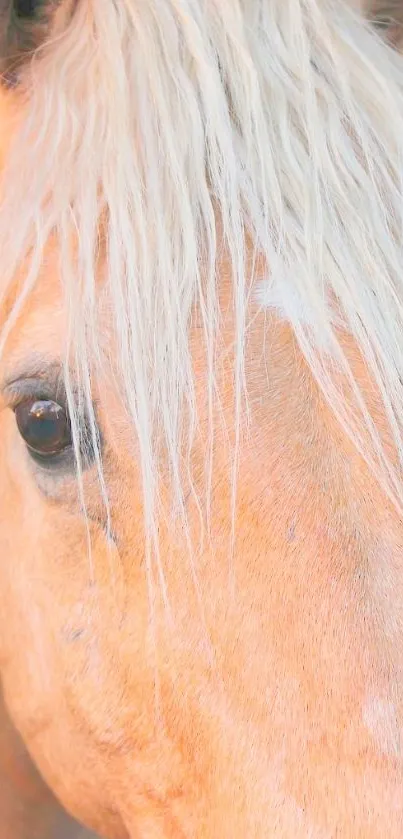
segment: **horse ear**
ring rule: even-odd
[[[20,71],[25,64],[29,62],[36,50],[45,44],[56,32],[60,32],[62,25],[66,25],[74,4],[72,0],[0,0],[0,70],[2,78],[8,85],[17,83]]]

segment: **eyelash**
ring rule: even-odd
[[[13,382],[7,385],[4,391],[4,396],[7,407],[14,411],[22,402],[30,398],[34,398],[38,400],[51,400],[56,402],[67,411],[68,410],[65,392],[63,387],[56,388],[49,386],[44,382],[33,379],[28,379],[23,381]]]

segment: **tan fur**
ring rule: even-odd
[[[0,697],[0,803],[1,835],[2,839],[72,839],[91,839],[90,834],[83,830],[65,814],[44,783],[29,757],[24,746],[9,719],[1,695]]]

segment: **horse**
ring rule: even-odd
[[[403,830],[402,780],[403,668],[402,464],[403,458],[403,60],[351,1],[313,0],[1,0],[0,90],[0,673],[6,711],[44,783],[69,814],[107,839],[255,839],[402,838]]]

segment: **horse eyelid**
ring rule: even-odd
[[[43,379],[26,379],[24,380],[18,380],[6,385],[3,391],[3,396],[6,406],[14,409],[24,400],[31,397],[34,398],[54,401],[66,408],[66,395],[65,390],[61,382],[57,384],[53,384]]]

